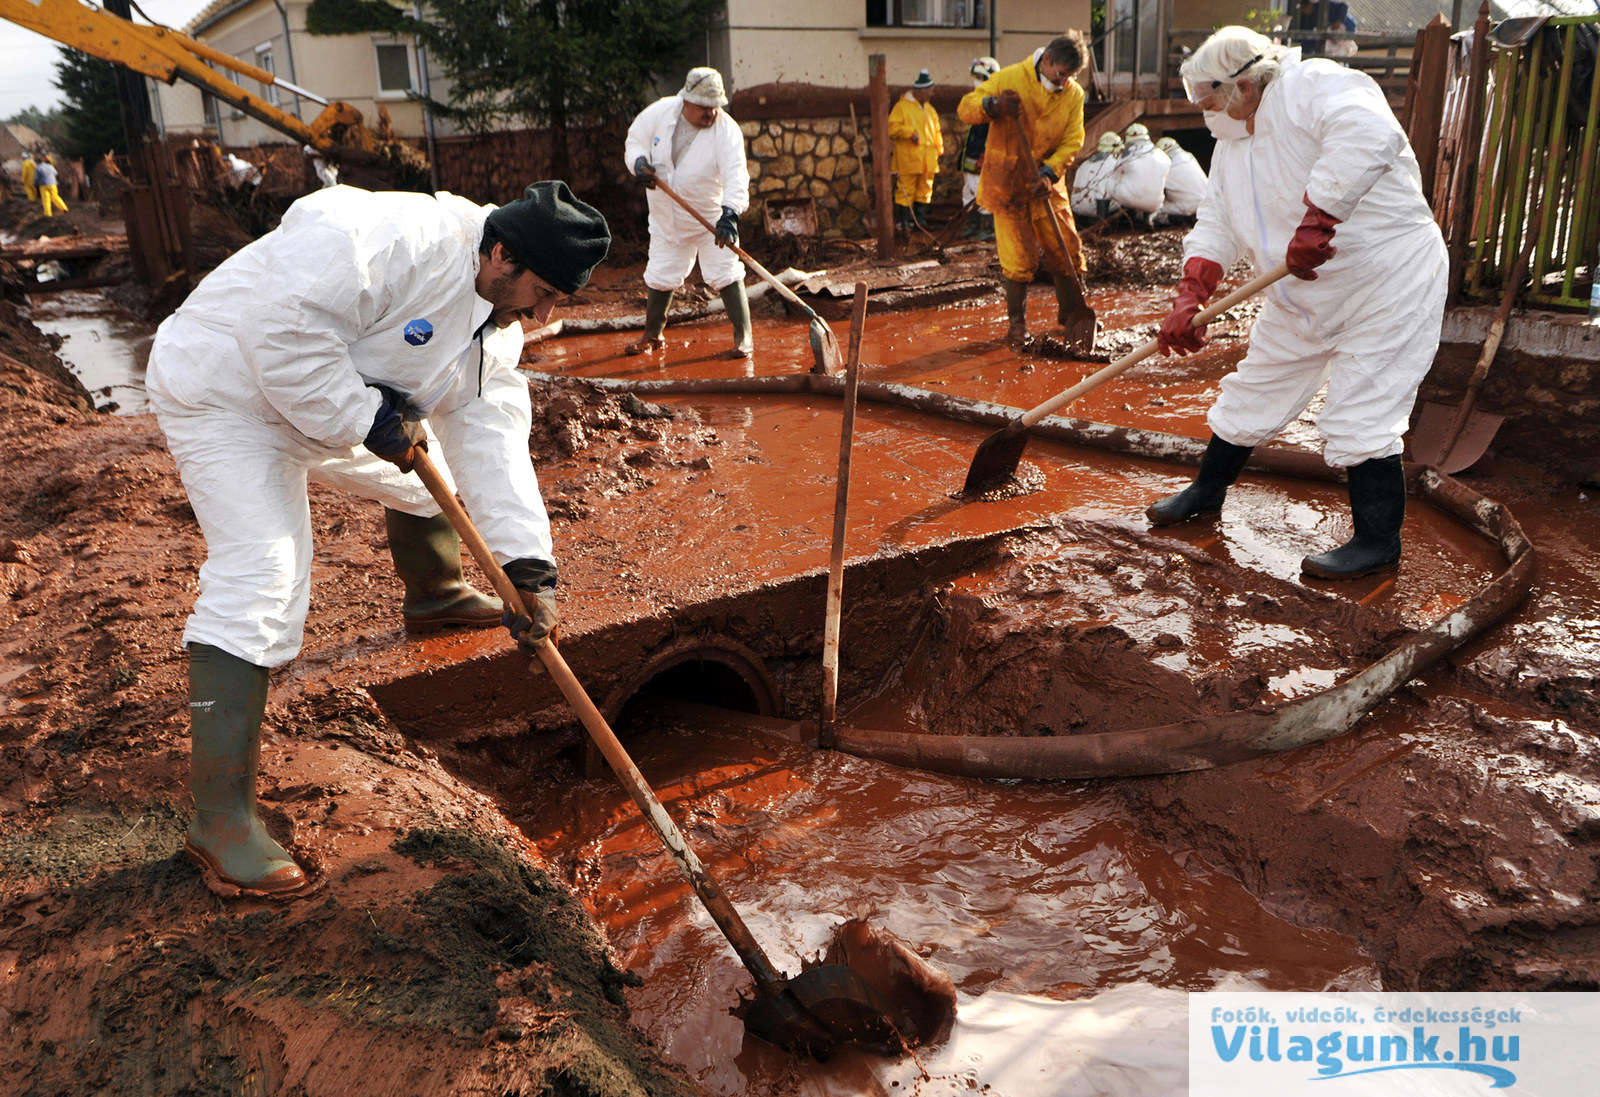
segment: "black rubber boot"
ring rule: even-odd
[[[1395,456],[1369,460],[1348,469],[1348,489],[1355,535],[1343,545],[1330,551],[1304,557],[1301,571],[1312,576],[1325,579],[1352,579],[1392,568],[1399,563],[1402,553],[1401,534],[1406,494],[1402,458]]]
[[[913,216],[917,224],[921,227],[926,230],[930,228],[929,221],[929,212],[931,208],[931,203],[916,203],[913,208]]]
[[[674,297],[674,291],[662,291],[647,288],[647,297],[644,329],[640,339],[626,346],[625,353],[629,355],[638,355],[662,348],[664,344],[663,333],[669,309]]]
[[[909,233],[911,226],[911,208],[895,203],[894,210],[894,227],[901,232]]]
[[[961,236],[966,239],[977,240],[984,238],[984,215],[981,211],[975,210],[969,215]]]
[[[1015,345],[1020,344],[1026,340],[1026,299],[1028,288],[1028,283],[1014,281],[1003,277],[1001,281],[1005,299],[1008,322],[1007,341]]]
[[[729,357],[748,358],[753,355],[753,341],[751,319],[746,288],[742,280],[735,280],[719,292],[733,329],[734,345]]]
[[[289,895],[307,886],[307,877],[288,852],[265,832],[257,811],[256,787],[260,752],[260,732],[267,692],[269,671],[206,644],[188,644],[192,746],[190,783],[196,810],[187,830],[186,853],[199,865],[213,890],[223,894]]]
[[[406,588],[402,612],[408,632],[426,632],[450,626],[484,628],[501,625],[502,605],[499,599],[485,596],[465,581],[462,568],[459,537],[444,514],[423,518],[386,508],[385,517],[389,546],[397,574]]]
[[[1212,434],[1195,481],[1183,491],[1160,500],[1146,509],[1146,516],[1154,526],[1171,525],[1219,513],[1227,493],[1249,459],[1253,447],[1233,445]]]
[[[993,214],[985,211],[982,215],[982,239],[992,241],[996,239]]]

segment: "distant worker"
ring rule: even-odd
[[[1287,29],[1292,32],[1312,32],[1317,31],[1347,33],[1355,31],[1357,21],[1350,15],[1349,4],[1340,0],[1299,0],[1291,12]],[[1325,37],[1301,37],[1296,42],[1305,58],[1321,56],[1348,56],[1355,52],[1353,40],[1345,39],[1329,42]]]
[[[623,154],[630,171],[649,190],[649,252],[643,278],[647,291],[645,325],[641,338],[625,348],[628,355],[664,350],[664,327],[674,295],[698,263],[703,282],[720,295],[733,329],[734,346],[723,355],[729,358],[750,358],[754,351],[744,265],[728,245],[739,244],[738,216],[748,208],[749,177],[743,135],[738,124],[722,108],[728,103],[721,74],[715,68],[699,67],[689,70],[682,90],[648,105],[630,124]],[[658,177],[716,228],[714,235],[674,201],[654,188]]]
[[[307,495],[308,478],[383,502],[394,565],[404,582],[406,626],[504,624],[527,651],[556,627],[556,565],[549,525],[529,454],[530,394],[516,367],[523,343],[521,321],[543,324],[558,301],[582,288],[611,241],[604,218],[558,181],[528,186],[524,197],[496,209],[449,194],[373,193],[343,185],[318,191],[292,204],[277,228],[236,253],[208,275],[158,330],[149,359],[147,390],[207,545],[197,600],[182,638],[189,654],[192,817],[185,849],[219,894],[284,896],[307,888],[307,875],[261,825],[255,798],[261,727],[270,670],[289,662],[300,650],[311,590],[312,528]],[[477,527],[523,599],[509,608],[474,591],[462,577],[459,541],[431,495],[411,472],[419,452],[437,446]]]
[[[24,151],[21,166],[21,178],[27,201],[31,204],[39,200],[36,181],[37,165],[31,153]]]
[[[1137,122],[1130,125],[1124,133],[1123,147],[1118,157],[1116,170],[1111,185],[1111,196],[1122,207],[1148,216],[1159,210],[1163,202],[1165,182],[1170,166],[1170,158],[1151,141],[1146,125]]]
[[[1068,31],[1034,52],[1031,57],[1003,68],[962,99],[957,112],[962,121],[972,124],[993,119],[980,178],[978,200],[993,215],[1008,318],[1007,340],[1019,344],[1026,340],[1026,292],[1038,268],[1040,251],[1053,280],[1061,323],[1070,310],[1084,303],[1068,265],[1087,271],[1066,188],[1067,173],[1084,140],[1084,90],[1072,79],[1083,66],[1087,47],[1078,31]],[[1033,146],[1025,149],[1016,133],[1018,117],[1024,121]],[[1048,219],[1055,215],[1068,251],[1063,255]]]
[[[1294,277],[1268,289],[1244,359],[1221,383],[1220,395],[1207,416],[1212,434],[1195,483],[1147,509],[1152,523],[1165,525],[1216,514],[1252,451],[1295,419],[1327,381],[1326,401],[1317,418],[1327,464],[1347,471],[1355,536],[1334,550],[1304,557],[1302,571],[1320,578],[1353,578],[1391,567],[1399,562],[1406,489],[1401,460],[1402,440],[1420,382],[1433,364],[1440,336],[1448,267],[1444,242],[1422,190],[1416,157],[1375,80],[1325,59],[1310,59],[1237,25],[1216,31],[1180,68],[1186,90],[1217,140],[1207,194],[1184,246],[1184,271],[1174,306],[1157,335],[1163,352],[1197,352],[1206,340],[1191,324],[1230,266],[1247,256],[1258,273],[1285,261]]]
[[[888,118],[888,130],[893,146],[892,166],[897,178],[894,200],[896,225],[909,233],[913,224],[928,228],[928,211],[943,149],[942,129],[937,110],[931,104],[934,82],[928,69],[922,69],[911,87],[894,106]]]
[[[1119,155],[1123,146],[1122,136],[1113,131],[1102,134],[1098,141],[1096,151],[1084,160],[1074,172],[1071,190],[1071,204],[1075,217],[1105,219],[1122,208],[1111,196],[1111,186],[1115,177]]]
[[[45,217],[54,217],[54,208],[64,213],[68,211],[68,207],[59,194],[57,169],[51,157],[47,155],[37,166],[34,176],[34,182],[37,188],[39,201]]]
[[[1164,136],[1156,142],[1156,147],[1168,156],[1170,166],[1165,182],[1162,207],[1151,217],[1151,225],[1158,226],[1170,224],[1177,220],[1194,217],[1206,193],[1207,176],[1197,159],[1169,136]]]
[[[977,200],[977,194],[983,157],[990,124],[984,121],[969,126],[962,145],[961,166],[963,173],[962,208],[973,207],[963,234],[970,239],[994,239],[993,217]],[[969,69],[975,88],[1000,70],[999,62],[991,57],[981,57],[974,60]]]

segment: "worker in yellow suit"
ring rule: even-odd
[[[888,128],[893,145],[892,167],[898,177],[894,199],[896,225],[909,232],[913,221],[925,227],[934,181],[943,147],[942,130],[937,111],[930,103],[934,82],[928,70],[922,69],[912,87],[896,104],[890,114]]]
[[[33,203],[38,201],[38,194],[35,182],[36,165],[30,153],[24,152],[21,167],[21,178],[25,192],[27,201]]]
[[[992,121],[976,196],[980,205],[993,212],[1009,324],[1006,338],[1015,344],[1026,341],[1026,291],[1038,267],[1040,250],[1054,285],[1061,318],[1084,300],[1067,263],[1082,272],[1087,270],[1069,202],[1069,169],[1084,140],[1084,90],[1072,79],[1083,65],[1087,47],[1079,31],[1068,31],[1021,61],[1003,68],[961,99],[958,116],[969,125]],[[1048,219],[1053,209],[1069,254],[1063,255]],[[1032,143],[1024,149],[1015,118]]]
[[[58,173],[51,157],[47,155],[37,166],[34,178],[43,212],[46,217],[54,217],[54,208],[59,208],[60,212],[66,213],[69,209],[60,196],[58,186]]]

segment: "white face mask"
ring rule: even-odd
[[[1223,111],[1204,111],[1203,116],[1206,127],[1217,140],[1239,140],[1250,136],[1247,120],[1237,119]]]
[[[1058,85],[1045,75],[1042,70],[1038,70],[1038,77],[1041,84],[1048,93],[1058,93],[1061,89],[1061,85]]]

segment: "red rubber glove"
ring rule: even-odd
[[[1337,250],[1331,244],[1335,228],[1341,222],[1313,204],[1307,195],[1302,198],[1308,210],[1286,249],[1285,261],[1290,273],[1303,280],[1315,280],[1318,276],[1314,269],[1333,257]]]
[[[1183,277],[1179,283],[1173,309],[1163,322],[1157,334],[1158,347],[1162,353],[1183,355],[1201,350],[1206,342],[1204,325],[1197,327],[1193,325],[1194,318],[1201,310],[1220,282],[1224,272],[1222,267],[1214,261],[1197,256],[1192,258],[1185,264]]]

